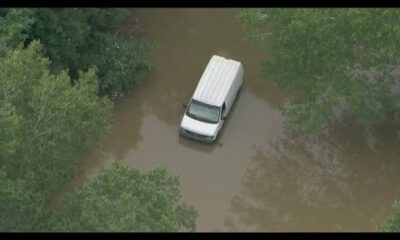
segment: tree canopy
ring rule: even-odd
[[[4,171],[0,171],[0,232],[20,232],[25,231],[34,232],[50,230],[57,224],[57,219],[53,210],[49,208],[46,202],[46,197],[40,192],[33,191],[24,179],[11,180]]]
[[[150,49],[151,45],[132,36],[121,36],[116,33],[115,28],[128,13],[126,9],[110,8],[33,8],[28,9],[0,9],[0,54],[7,47],[11,48],[21,45],[29,45],[33,40],[38,40],[42,43],[43,54],[51,60],[51,71],[59,72],[68,68],[72,83],[78,80],[80,70],[87,70],[95,66],[99,69],[97,75],[100,94],[106,94],[111,98],[123,96],[124,91],[129,90],[138,81],[142,80],[151,70],[151,66],[147,59],[147,55]]]
[[[49,69],[50,61],[42,56],[40,42],[34,41],[25,49],[19,48],[9,51],[5,58],[0,59],[0,84],[2,88],[0,95],[0,116],[5,119],[1,123],[0,149],[2,152],[0,165],[6,167],[11,177],[22,177],[27,179],[33,189],[52,191],[59,188],[62,183],[71,178],[74,172],[74,165],[79,154],[100,139],[110,126],[111,112],[111,103],[107,98],[97,96],[98,89],[95,69],[91,69],[87,72],[80,72],[79,81],[72,86],[69,77],[65,71],[55,74],[50,73]]]
[[[284,112],[295,128],[304,132],[315,132],[334,121],[346,116],[354,117],[364,124],[372,124],[382,122],[399,113],[400,101],[400,81],[398,75],[398,68],[400,45],[400,12],[395,9],[336,9],[248,9],[242,10],[240,15],[246,31],[252,40],[257,40],[266,46],[271,57],[264,62],[262,69],[265,79],[272,81],[290,93],[291,99],[284,107]]]
[[[169,176],[164,168],[156,168],[147,172],[141,172],[138,170],[115,162],[110,168],[101,170],[95,180],[79,188],[71,195],[66,198],[63,211],[63,218],[66,222],[66,230],[71,231],[89,231],[93,232],[97,231],[126,232],[161,232],[194,231],[196,224],[197,211],[191,206],[184,203],[180,203],[181,197],[179,189],[179,179],[173,176]]]
[[[106,94],[110,97],[115,97],[120,96],[136,82],[142,79],[151,69],[150,65],[146,59],[147,53],[151,45],[128,36],[119,36],[114,32],[117,25],[127,13],[127,9],[110,8],[112,9],[88,8],[80,8],[44,9],[31,9],[35,20],[28,32],[29,37],[26,42],[35,39],[40,40],[43,45],[44,54],[52,60],[52,70],[59,71],[68,68],[74,81],[79,69],[87,69],[95,65],[99,70],[97,74],[98,78],[98,82],[101,94]]]
[[[75,166],[81,153],[97,144],[110,128],[112,104],[109,98],[120,96],[136,82],[142,79],[151,69],[145,57],[150,45],[133,38],[126,38],[115,35],[113,31],[127,11],[119,9],[0,9],[0,194],[0,231],[194,231],[197,212],[193,207],[180,202],[179,182],[177,177],[169,176],[165,169],[159,168],[147,173],[118,164],[100,173],[93,182],[87,184],[70,194],[61,209],[52,208],[49,203],[55,192],[62,190],[75,174]]]

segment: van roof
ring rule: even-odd
[[[241,65],[241,63],[236,61],[219,56],[213,55],[210,60],[197,86],[193,96],[193,99],[212,105],[217,106],[222,106],[225,98],[232,84]]]

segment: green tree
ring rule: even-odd
[[[185,231],[194,231],[197,212],[193,207],[180,202],[181,197],[179,189],[179,179],[173,176],[169,176],[164,168],[157,168],[148,172],[143,173],[136,169],[132,169],[122,164],[114,163],[110,168],[101,170],[98,176],[91,182],[79,188],[64,200],[63,217],[65,220],[66,231],[108,231],[117,232],[121,231],[126,232],[162,232]]]
[[[84,52],[91,51],[92,46],[97,44],[98,38],[96,33],[107,30],[111,30],[106,25],[114,25],[117,20],[121,19],[124,11],[117,9],[65,8],[41,8],[39,9],[33,9],[35,21],[29,33],[32,40],[36,39],[40,40],[43,46],[43,53],[51,59],[53,69],[59,71],[67,68],[74,72],[80,69],[87,67],[89,63],[81,61],[81,56]]]
[[[0,165],[5,167],[10,177],[25,179],[31,186],[33,192],[41,192],[45,191],[49,193],[57,189],[72,178],[77,157],[85,150],[97,142],[106,132],[110,125],[111,110],[112,104],[108,99],[97,97],[98,88],[95,69],[79,73],[79,81],[72,86],[67,72],[63,71],[55,75],[49,72],[50,61],[41,55],[41,45],[34,40],[26,49],[19,48],[9,51],[6,57],[0,60],[0,84],[2,91],[0,91],[0,128],[0,145],[0,151],[5,154],[0,157]]]
[[[72,80],[76,80],[77,74],[79,69],[87,69],[95,65],[99,69],[98,78],[101,94],[107,94],[111,97],[119,96],[137,81],[143,78],[144,75],[150,71],[150,64],[145,60],[147,51],[149,48],[148,44],[139,41],[133,38],[125,38],[121,36],[117,36],[114,32],[117,25],[127,13],[127,10],[114,8],[109,9],[91,8],[80,8],[42,9],[34,9],[34,15],[35,21],[29,32],[29,38],[27,41],[36,39],[40,40],[43,46],[44,54],[50,58],[52,62],[52,70],[57,71],[64,69],[70,69]]]
[[[134,82],[139,81],[151,69],[144,57],[150,46],[131,38],[121,38],[112,32],[127,11],[118,9],[0,9],[0,187],[0,231],[52,231],[96,229],[101,230],[173,231],[184,230],[194,230],[197,213],[194,208],[185,204],[179,204],[180,197],[177,178],[169,177],[164,169],[158,169],[146,174],[120,167],[116,167],[100,176],[111,176],[111,179],[96,178],[95,182],[102,186],[89,184],[70,197],[66,208],[79,209],[79,212],[59,212],[49,206],[49,197],[71,180],[75,172],[75,165],[80,154],[97,143],[110,127],[112,102],[107,98],[98,96],[105,94],[112,97],[122,95],[122,91],[130,88]],[[99,203],[105,206],[110,206],[117,210],[113,214],[121,219],[96,220],[96,208],[84,205],[93,203],[97,200],[106,200]],[[101,189],[120,183],[129,183],[133,185],[114,197],[104,194]],[[127,178],[118,179],[120,173]],[[125,210],[134,210],[134,212],[121,212]],[[76,225],[75,220],[84,225]],[[82,198],[87,193],[88,199]],[[132,200],[135,205],[130,205]],[[134,224],[129,220],[135,220]]]
[[[0,100],[0,163],[4,163],[8,159],[19,149],[20,143],[21,134],[20,130],[22,118],[16,112],[15,107],[8,102],[4,101],[5,100]]]
[[[16,47],[20,45],[29,37],[28,32],[30,31],[31,27],[35,20],[31,9],[26,9],[20,8],[22,9],[0,9],[0,39],[1,47],[3,48],[5,47],[12,48]],[[4,48],[1,52],[3,54],[5,53]]]
[[[380,225],[378,229],[383,232],[400,232],[400,201],[395,201],[392,207],[393,207],[393,215],[387,219],[384,223]]]
[[[284,112],[297,129],[306,132],[312,132],[317,131],[328,124],[345,116],[353,116],[362,123],[369,124],[383,122],[394,113],[399,112],[400,93],[399,88],[398,67],[400,52],[400,12],[396,9],[245,9],[239,13],[248,36],[265,44],[271,56],[263,65],[264,78],[272,81],[290,93],[291,97],[290,102],[284,106]]]
[[[106,94],[112,98],[123,96],[123,92],[130,89],[135,85],[133,84],[140,81],[152,70],[151,66],[144,56],[146,56],[151,47],[149,44],[141,42],[132,38],[128,39],[123,38],[108,34],[103,34],[102,40],[98,42],[92,53],[90,52],[82,56],[85,62],[89,62],[98,67],[99,68],[98,77],[99,85],[101,94]],[[100,52],[103,54],[98,54]]]
[[[50,230],[56,225],[57,219],[55,213],[47,206],[44,195],[40,193],[34,192],[31,190],[24,180],[20,179],[14,180],[10,180],[4,171],[0,171],[0,232],[12,232],[33,231],[33,232]]]

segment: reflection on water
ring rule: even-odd
[[[394,139],[390,126],[365,131],[354,126],[349,126],[340,132],[338,127],[331,135],[315,139],[309,139],[284,132],[282,116],[278,107],[284,100],[284,95],[268,83],[261,80],[260,65],[266,55],[264,49],[243,41],[243,34],[235,9],[153,9],[133,9],[122,27],[129,28],[138,22],[143,37],[160,46],[152,55],[155,71],[120,103],[115,104],[115,123],[110,136],[105,139],[100,147],[83,155],[78,167],[79,173],[71,184],[70,190],[95,176],[99,168],[113,161],[123,161],[132,166],[141,169],[149,169],[160,165],[166,167],[169,172],[180,177],[183,199],[199,210],[197,231],[244,231],[248,230],[273,231],[374,230],[376,224],[387,216],[392,200],[400,198],[397,186],[400,176],[398,144]],[[217,145],[205,145],[177,137],[183,111],[182,104],[188,102],[211,56],[216,53],[243,62],[245,74],[243,89],[222,131]]]
[[[400,199],[400,189],[396,187],[399,180],[400,166],[397,137],[390,129],[395,129],[393,125],[369,129],[375,137],[375,148],[370,147],[364,130],[356,126],[342,127],[327,136],[313,137],[306,138],[302,136],[297,136],[288,132],[284,137],[271,143],[272,148],[267,151],[256,150],[251,162],[242,181],[242,192],[232,199],[231,208],[233,215],[225,221],[226,228],[232,231],[241,231],[245,229],[249,231],[375,231],[377,226],[390,212],[390,207],[394,199]]]

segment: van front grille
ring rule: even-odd
[[[198,138],[208,139],[208,136],[207,136],[200,134],[184,129],[182,130],[187,134],[191,135]]]

